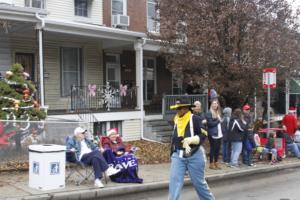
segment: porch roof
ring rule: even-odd
[[[146,38],[146,33],[125,30],[97,25],[72,21],[61,20],[47,19],[47,11],[39,9],[33,8],[22,7],[9,5],[5,5],[0,4],[0,19],[16,21],[23,21],[39,23],[39,20],[35,16],[36,12],[44,16],[45,24],[44,30],[46,31],[76,35],[91,37],[109,39],[128,41],[135,41],[140,38]]]
[[[35,8],[28,8],[3,4],[0,4],[0,19],[16,21],[36,22],[38,22],[38,21],[35,16],[35,13],[38,13],[42,15],[47,15],[47,12],[48,11]]]
[[[94,37],[99,38],[112,39],[119,40],[132,41],[136,41],[137,39],[146,37],[146,34],[141,32],[137,32],[108,27],[82,23],[69,21],[57,20],[51,20],[46,18],[45,21],[45,25],[46,23],[44,30],[51,32],[55,32],[76,35]]]

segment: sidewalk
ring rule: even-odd
[[[162,189],[168,187],[169,173],[170,163],[165,164],[147,165],[141,165],[139,169],[139,176],[144,179],[144,184],[126,184],[114,183],[109,180],[105,188],[99,189],[93,187],[93,180],[88,181],[77,187],[71,180],[66,183],[66,188],[57,190],[45,191],[41,191],[29,188],[28,185],[28,171],[20,172],[4,172],[0,173],[0,199],[55,199],[89,199],[97,197],[117,196],[121,194],[146,191],[147,190]],[[235,168],[230,168],[222,164],[222,170],[214,170],[206,169],[206,175],[208,182],[227,179],[242,176],[269,172],[282,169],[300,167],[300,160],[296,158],[288,158],[278,164],[272,165],[268,164],[268,162],[259,162],[256,167],[243,166],[237,169]],[[186,178],[186,184],[190,184],[190,179]]]

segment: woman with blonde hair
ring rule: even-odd
[[[212,169],[221,169],[221,168],[218,163],[218,160],[221,143],[223,135],[221,125],[221,108],[217,99],[213,99],[211,103],[209,112],[206,115],[207,124],[208,130],[208,137],[210,145],[210,163],[209,168]]]

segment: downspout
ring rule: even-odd
[[[46,107],[45,106],[44,93],[44,68],[43,51],[43,30],[45,26],[45,22],[44,18],[40,17],[39,13],[36,13],[35,16],[39,21],[40,19],[41,26],[36,26],[39,31],[39,66],[40,89],[40,103],[42,108]]]

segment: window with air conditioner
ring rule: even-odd
[[[75,6],[75,16],[84,17],[89,17],[90,13],[89,14],[90,10],[90,5],[91,1],[89,0],[75,0],[74,4]]]
[[[25,7],[37,8],[44,9],[45,7],[45,0],[25,0]]]
[[[112,26],[116,27],[120,26],[121,27],[128,27],[129,25],[129,16],[127,16],[127,0],[112,0]]]
[[[127,0],[112,0],[112,15],[127,15]]]
[[[147,3],[147,28],[149,32],[159,32],[160,27],[159,18],[159,10],[157,8],[157,1],[155,0],[148,0]]]

